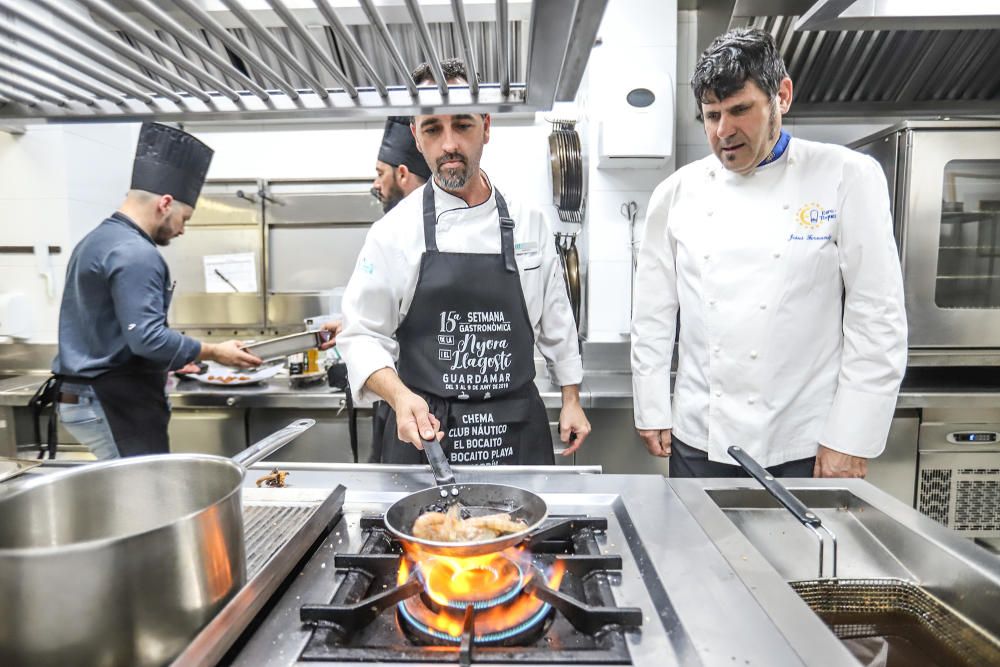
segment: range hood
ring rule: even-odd
[[[999,115],[1000,109],[1000,3],[995,0],[969,0],[945,2],[938,0],[700,0],[694,4],[698,11],[698,47],[702,51],[713,37],[730,28],[748,26],[763,28],[775,37],[795,86],[790,117],[842,118],[887,116],[910,117],[953,115]]]
[[[45,120],[280,120],[381,117],[397,114],[549,110],[555,102],[574,99],[608,0],[0,0],[0,122],[9,123]],[[408,73],[419,63],[428,62],[440,72],[440,60],[454,56],[473,64],[480,80],[468,86],[413,86]]]

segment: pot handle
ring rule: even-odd
[[[316,424],[315,419],[300,419],[271,434],[234,456],[232,460],[246,469],[255,463],[273,453],[296,438]]]
[[[423,449],[430,465],[437,485],[440,486],[455,483],[455,478],[449,463],[440,443],[435,439],[430,440],[422,440]]]

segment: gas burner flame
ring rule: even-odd
[[[413,575],[419,579],[431,604],[427,604],[418,596],[398,604],[405,619],[423,632],[439,639],[457,642],[461,639],[465,609],[470,604],[475,610],[475,639],[477,643],[497,642],[530,628],[543,620],[550,607],[525,588],[536,577],[541,577],[549,588],[558,588],[564,572],[562,564],[557,562],[549,572],[543,572],[533,560],[530,553],[519,547],[489,554],[466,557],[444,556],[425,552],[417,545],[407,544],[398,575],[398,583],[403,584]]]

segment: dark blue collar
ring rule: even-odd
[[[133,220],[130,217],[119,211],[115,211],[111,216],[111,219],[124,224],[140,234],[139,235],[155,246],[156,245],[152,238]]]
[[[785,153],[791,137],[789,133],[782,129],[775,145],[762,162],[758,163],[758,168],[769,164],[779,159]]]

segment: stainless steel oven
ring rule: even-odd
[[[337,290],[347,284],[371,224],[382,216],[381,206],[369,191],[371,180],[329,181],[307,180],[271,180],[265,183],[265,279],[267,286],[267,327],[278,331],[302,330],[303,318],[330,313],[340,308],[335,303]]]
[[[336,311],[338,290],[347,283],[371,223],[382,215],[381,207],[369,191],[370,179],[329,180],[256,180],[206,181],[194,215],[186,226],[185,235],[162,250],[177,286],[168,317],[172,325],[192,335],[254,337],[267,333],[274,335],[303,330],[303,318]]]
[[[264,287],[261,263],[264,252],[262,232],[263,209],[258,193],[261,186],[258,180],[213,180],[205,183],[193,215],[186,225],[185,234],[161,249],[170,269],[175,285],[169,316],[170,325],[185,331],[221,329],[236,330],[261,330],[264,326]],[[250,261],[253,275],[239,281],[231,274],[216,286],[206,271],[206,258],[227,256],[245,257]]]
[[[891,192],[896,236],[900,249],[905,289],[912,365],[931,358],[930,364],[1000,364],[1000,123],[968,121],[909,121],[856,142],[852,147],[877,159],[884,167]]]

